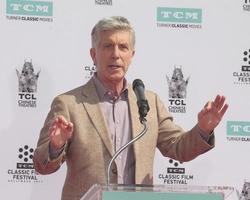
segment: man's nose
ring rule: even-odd
[[[113,48],[112,54],[112,58],[116,59],[119,58],[120,52],[119,47],[115,45]]]

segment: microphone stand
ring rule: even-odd
[[[146,123],[146,119],[141,117],[140,120],[144,127],[144,128],[140,134],[126,144],[119,149],[112,157],[111,161],[109,163],[107,171],[107,178],[106,183],[108,189],[110,185],[110,172],[111,166],[113,162],[122,151],[139,139],[147,132],[148,128],[147,124]]]

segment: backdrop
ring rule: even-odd
[[[2,160],[0,166],[0,190],[2,199],[39,200],[45,199],[49,200],[60,199],[61,191],[65,176],[65,164],[58,172],[47,176],[36,174],[33,167],[32,158],[41,127],[49,110],[52,99],[57,95],[85,83],[92,75],[95,70],[89,54],[90,44],[90,33],[93,26],[100,18],[116,15],[121,15],[127,17],[135,28],[136,34],[136,55],[127,75],[127,79],[131,82],[137,78],[142,79],[146,88],[157,92],[179,125],[186,129],[190,129],[197,123],[197,114],[208,100],[213,100],[216,94],[222,94],[226,96],[230,107],[216,131],[216,148],[190,162],[184,163],[162,157],[160,153],[156,152],[154,171],[154,184],[171,185],[233,186],[241,192],[245,183],[250,182],[249,166],[250,156],[246,156],[250,150],[250,118],[249,114],[250,104],[249,88],[250,80],[250,0],[202,0],[168,0],[141,1],[103,0],[75,0],[71,1],[65,0],[41,1],[29,0],[0,0],[0,61],[1,71],[0,75],[2,115],[0,126],[0,151],[2,155]]]

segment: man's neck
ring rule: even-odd
[[[110,82],[104,81],[97,76],[97,77],[101,83],[102,83],[105,88],[113,92],[113,94],[117,95],[118,96],[119,96],[124,87],[124,79],[123,79],[119,81],[112,81],[114,82],[108,81]]]

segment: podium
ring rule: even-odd
[[[183,186],[153,185],[155,186],[135,185],[131,186],[125,185],[111,185],[107,186],[95,184],[88,191],[80,200],[239,200],[239,194],[237,190],[233,187],[227,186]]]

